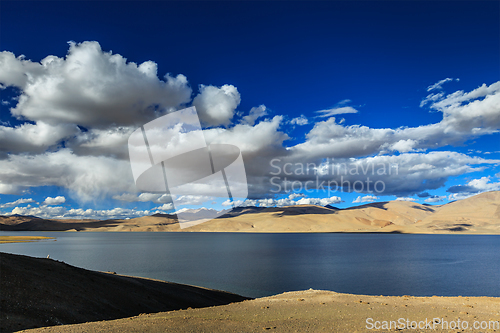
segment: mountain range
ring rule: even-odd
[[[0,216],[0,230],[35,231],[165,231],[202,232],[373,232],[396,233],[456,233],[479,234],[500,234],[500,191],[491,191],[442,205],[429,205],[406,201],[378,202],[342,209],[331,206],[302,205],[282,207],[238,207],[216,218],[209,220],[215,215],[212,211],[205,209],[190,212],[195,216],[208,221],[182,229],[175,215],[171,214],[158,214],[131,219],[115,220],[100,220],[46,219],[30,216]]]

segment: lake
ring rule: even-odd
[[[346,293],[373,295],[456,296],[500,296],[500,235],[416,235],[394,234],[313,234],[190,233],[48,232],[0,232],[0,235],[31,235],[56,237],[57,241],[46,241],[27,243],[0,244],[0,251],[37,257],[50,257],[78,267],[101,271],[111,271],[126,275],[145,277],[224,290],[251,297],[267,296],[293,290],[320,289]]]

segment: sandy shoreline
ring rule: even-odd
[[[500,299],[489,297],[391,297],[344,294],[328,291],[308,290],[287,293],[215,307],[182,310],[152,314],[146,314],[130,318],[115,320],[30,330],[26,332],[244,332],[260,332],[264,331],[277,332],[365,332],[376,327],[382,327],[383,321],[394,322],[392,329],[378,329],[383,331],[420,332],[428,330],[435,332],[461,332],[466,322],[468,327],[489,325],[494,329],[479,329],[470,331],[487,332],[500,331],[497,326],[500,319]],[[411,325],[429,325],[433,325],[433,318],[439,318],[440,323],[425,329],[410,329]],[[459,324],[461,329],[451,329]],[[409,325],[403,329],[402,325]]]
[[[1,297],[0,332],[12,332],[35,327],[31,332],[238,332],[259,332],[266,330],[277,332],[364,332],[392,321],[392,331],[422,331],[409,328],[401,330],[402,325],[417,325],[427,321],[429,326],[434,318],[440,318],[441,323],[434,326],[436,332],[458,332],[462,329],[451,329],[461,322],[471,328],[475,325],[489,325],[490,329],[476,331],[500,331],[496,325],[500,319],[500,297],[447,297],[373,296],[346,294],[316,290],[296,291],[252,300],[235,294],[198,287],[81,269],[51,259],[30,257],[1,253],[0,282]]]
[[[33,236],[0,236],[0,244],[5,243],[10,243],[29,242],[33,242],[45,240],[55,240],[55,238],[53,237]]]

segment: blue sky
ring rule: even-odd
[[[209,140],[223,138],[240,146],[247,170],[251,204],[329,203],[341,207],[367,202],[408,198],[420,203],[441,204],[484,191],[500,189],[500,100],[500,4],[495,1],[423,1],[225,2],[153,2],[117,1],[26,2],[2,1],[0,11],[0,77],[1,89],[0,166],[0,214],[20,213],[52,217],[134,217],[170,207],[168,199],[135,192],[126,154],[126,141],[132,130],[164,112],[196,105]],[[398,165],[400,173],[374,177],[386,185],[382,193],[313,190],[272,193],[270,160],[280,158],[281,167],[288,162],[297,172],[298,163],[348,163]],[[142,71],[130,65],[156,64],[156,78],[146,82]],[[303,185],[316,177],[295,172],[287,180]],[[41,60],[54,55],[60,62],[58,66],[40,65]],[[74,77],[67,73],[76,63],[87,76]],[[145,110],[119,111],[140,101]],[[366,182],[367,175],[351,175],[350,181]],[[221,208],[221,202],[211,198],[207,207]],[[185,208],[203,204],[193,196]],[[110,60],[110,53],[121,58],[121,65]],[[282,184],[287,175],[282,172],[275,181]],[[340,180],[328,173],[322,180]],[[151,105],[159,106],[159,112],[150,112]],[[164,93],[156,91],[170,82]]]

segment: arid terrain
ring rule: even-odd
[[[487,325],[493,329],[469,330],[475,332],[489,332],[500,331],[498,327],[500,300],[496,298],[470,297],[390,297],[355,295],[316,290],[289,292],[288,293],[221,306],[198,309],[192,309],[150,314],[110,321],[88,323],[77,325],[52,327],[43,329],[30,330],[26,332],[187,332],[280,332],[284,333],[295,332],[341,332],[346,333],[367,332],[369,328],[382,327],[384,321],[393,321],[391,330],[381,329],[374,331],[409,332],[462,332],[462,328],[449,329],[456,326],[459,319],[462,326],[465,320],[470,329],[475,325]],[[436,319],[435,329],[418,329],[416,325],[426,326],[425,320],[431,325],[435,317],[442,321],[440,325]],[[407,328],[413,325],[415,329]]]
[[[487,325],[491,328],[476,331],[499,331],[500,309],[500,299],[492,297],[395,297],[356,295],[316,290],[296,291],[252,300],[241,296],[214,290],[154,280],[124,276],[103,272],[96,272],[78,268],[53,260],[0,253],[0,283],[1,297],[0,332],[11,332],[26,329],[30,332],[260,332],[365,332],[370,325],[383,325],[383,321],[393,322],[391,331],[414,332],[423,330],[403,329],[401,325],[416,325],[427,320],[429,324],[437,317],[441,321],[432,332],[459,332],[463,329],[449,329],[459,321],[468,325]]]
[[[123,220],[77,220],[69,219],[61,220],[22,216],[0,216],[0,230],[35,231],[162,231],[235,232],[382,232],[405,233],[453,233],[476,234],[500,234],[500,191],[492,191],[443,205],[424,205],[412,202],[402,201],[379,202],[343,209],[310,205],[265,208],[261,207],[238,207],[225,215],[191,227],[181,229],[175,215],[161,214]]]

